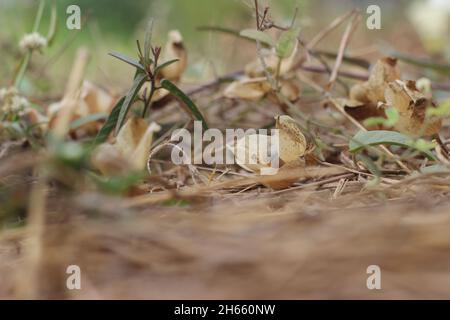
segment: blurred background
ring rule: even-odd
[[[118,51],[136,57],[136,39],[142,39],[149,18],[155,18],[154,43],[164,45],[168,30],[177,29],[182,33],[189,56],[188,69],[183,78],[184,83],[205,81],[219,75],[242,68],[256,53],[251,43],[223,33],[199,31],[199,26],[218,26],[239,30],[255,26],[251,0],[140,0],[126,1],[104,0],[58,0],[58,21],[57,34],[53,44],[40,55],[34,55],[31,68],[24,83],[26,93],[35,95],[56,96],[60,95],[67,78],[76,49],[81,46],[89,48],[92,54],[92,62],[89,67],[88,78],[107,87],[122,90],[129,84],[133,73],[132,68],[106,55],[111,51]],[[280,0],[272,1],[262,0],[262,4],[270,5],[272,18],[280,25],[288,25],[298,7],[297,23],[302,26],[302,36],[306,41],[327,25],[335,18],[356,7],[367,17],[366,8],[373,3],[381,7],[382,30],[367,30],[364,19],[355,34],[349,50],[349,54],[371,59],[373,53],[381,48],[388,51],[397,48],[403,52],[449,61],[449,24],[450,0],[384,1],[347,0],[343,1],[319,0]],[[20,60],[21,54],[18,44],[23,35],[31,31],[38,4],[38,0],[0,0],[0,46],[2,61],[0,69],[0,87],[10,84],[13,72]],[[66,29],[66,8],[72,4],[80,5],[83,23],[80,31]],[[321,49],[336,52],[343,31],[342,27],[319,45]],[[51,1],[48,1],[40,32],[46,34],[49,22]]]

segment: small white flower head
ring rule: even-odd
[[[29,107],[29,103],[27,99],[19,95],[15,87],[8,88],[0,88],[0,102],[1,110],[6,113],[17,113]]]
[[[36,32],[31,33],[27,34],[21,39],[19,46],[20,45],[21,49],[25,51],[30,50],[40,50],[46,47],[48,43],[46,38],[44,37],[40,34]]]
[[[18,92],[16,88],[14,87],[10,87],[8,88],[1,88],[0,91],[0,102],[3,102],[10,99],[15,96],[18,95]]]

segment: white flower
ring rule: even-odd
[[[47,44],[47,39],[38,33],[37,32],[33,32],[33,33],[26,34],[21,40],[19,46],[20,44],[21,49],[25,51],[28,50],[41,50],[41,49],[46,47],[48,43]]]
[[[10,113],[11,112],[15,113],[19,112],[24,109],[25,109],[30,105],[27,99],[19,95],[15,87],[11,87],[9,88],[0,88],[0,102],[1,110],[6,113]]]

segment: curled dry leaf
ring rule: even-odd
[[[371,103],[366,103],[356,100],[349,99],[345,98],[338,98],[334,100],[350,115],[357,120],[362,121],[368,118],[373,117],[385,117],[385,113],[383,109],[378,106]]]
[[[376,105],[380,102],[385,102],[384,93],[388,83],[400,79],[400,71],[397,65],[397,59],[389,57],[385,57],[377,61],[372,70],[368,81],[361,84],[357,84],[352,87],[350,91],[350,99],[353,100],[365,103],[372,103]]]
[[[252,78],[244,77],[234,81],[225,88],[224,93],[224,97],[232,99],[241,99],[253,101],[257,101],[261,99],[272,91],[269,81],[264,77]],[[280,82],[281,88],[281,94],[290,101],[294,101],[298,99],[300,95],[300,86],[291,79],[287,80],[283,80]],[[269,96],[276,99],[276,95],[271,95]]]
[[[113,143],[105,143],[99,146],[94,152],[92,159],[92,163],[103,175],[116,175],[122,173],[127,170],[145,170],[153,138],[153,134],[161,129],[159,125],[154,122],[149,125],[143,118],[133,118],[129,119],[121,129]]]
[[[299,178],[306,169],[303,161],[299,159],[299,160],[284,164],[275,175],[271,176],[266,176],[261,178],[260,183],[267,187],[271,188],[275,190],[279,190],[288,188],[292,185],[299,180]]]
[[[116,100],[116,97],[102,88],[93,84],[88,81],[84,81],[80,89],[79,97],[76,102],[77,104],[74,114],[72,116],[72,121],[87,116],[98,113],[102,113],[109,114]],[[71,131],[71,134],[77,137],[81,136],[85,133],[96,133],[101,125],[98,121],[93,121]],[[51,104],[47,110],[47,115],[49,119],[49,127],[52,128],[56,122],[62,107],[64,105],[62,101]]]
[[[433,102],[427,98],[425,94],[418,90],[414,81],[402,81],[398,80],[389,83],[385,93],[386,101],[387,105],[394,107],[399,112],[399,119],[394,126],[396,130],[409,135],[416,136],[431,136],[438,133],[442,124],[440,119],[426,119],[426,112],[427,108],[434,108],[435,106]]]
[[[266,78],[266,72],[259,56],[253,61],[245,66],[245,76],[229,84],[224,91],[224,96],[228,98],[236,98],[255,101],[259,100],[271,92],[271,86],[269,82]],[[300,95],[300,86],[292,79],[285,79],[283,76],[287,74],[292,68],[298,51],[298,41],[295,41],[295,45],[290,55],[285,58],[280,59],[276,52],[276,48],[268,49],[262,49],[261,54],[264,59],[266,70],[273,74],[277,73],[280,77],[280,86],[281,94],[290,101],[294,101],[298,99]],[[274,99],[278,104],[279,102],[274,94],[269,97]]]
[[[237,98],[242,99],[248,100],[257,101],[264,97],[271,89],[269,82],[264,77],[252,78],[244,77],[240,79],[235,81],[234,81],[224,89],[224,96],[231,99]]]
[[[300,84],[292,79],[281,80],[281,86],[280,91],[282,95],[292,102],[298,100],[301,94],[301,89]]]
[[[384,116],[384,111],[377,106],[380,102],[384,103],[385,99],[384,94],[389,82],[390,82],[400,79],[401,74],[397,64],[397,59],[389,57],[385,57],[377,61],[372,70],[369,78],[366,82],[354,85],[350,90],[349,99],[339,99],[346,112],[359,121],[371,117]]]
[[[93,166],[100,171],[103,175],[108,176],[112,176],[125,175],[129,168],[127,161],[124,161],[123,156],[115,145],[108,143],[103,143],[96,148],[91,158],[91,162]]]

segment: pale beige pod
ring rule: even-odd
[[[237,140],[235,144],[227,144],[227,149],[231,151],[235,158],[235,163],[244,169],[251,172],[259,174],[265,174],[265,172],[274,169],[278,169],[278,167],[272,168],[271,158],[261,156],[259,148],[260,144],[268,142],[266,145],[269,151],[271,141],[271,137],[266,135],[260,134],[249,134]],[[271,155],[274,157],[278,157],[278,155]]]
[[[271,87],[268,81],[264,77],[254,78],[249,78],[245,77],[234,81],[227,86],[224,91],[224,97],[232,99],[242,99],[246,100],[257,101],[264,97],[267,93],[271,91]]]
[[[183,39],[181,33],[177,30],[173,30],[168,33],[168,40],[165,46],[163,53],[162,60],[159,64],[175,59],[179,59],[180,60],[165,67],[161,71],[161,77],[173,81],[178,81],[185,70],[187,66],[187,53],[183,43]]]
[[[308,148],[308,144],[307,140],[299,126],[295,120],[289,116],[285,115],[275,116],[276,124],[276,128],[279,129],[279,152],[281,160],[285,163],[293,162],[299,160],[303,156],[304,156]]]

